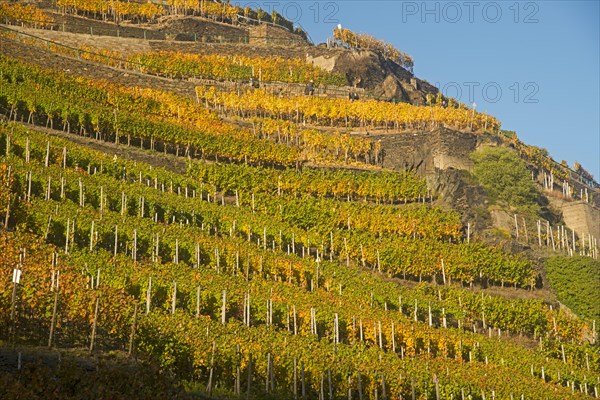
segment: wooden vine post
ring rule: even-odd
[[[293,362],[293,396],[294,400],[297,400],[298,396],[297,385],[297,359],[298,358],[294,357]]]
[[[177,283],[175,280],[173,283],[173,288],[171,306],[171,314],[175,314],[176,303],[177,293]]]
[[[146,293],[146,314],[147,316],[150,312],[151,302],[151,295],[152,281],[152,277],[149,277],[148,285]]]
[[[235,396],[240,397],[241,393],[241,378],[240,357],[240,345],[236,343],[236,357],[237,361],[236,370],[236,377],[234,387],[234,392]]]
[[[16,312],[17,292],[21,277],[22,273],[22,255],[21,253],[20,258],[19,266],[13,270],[13,278],[12,280],[13,286],[11,302],[11,317],[10,315],[11,322],[10,335],[11,339],[15,337],[16,331]]]
[[[96,333],[98,315],[99,309],[99,304],[100,296],[99,293],[96,297],[94,316],[91,335],[89,350],[90,354],[93,351],[95,343]]]
[[[222,293],[222,300],[221,317],[221,321],[222,325],[225,325],[226,323],[226,290],[223,290]]]
[[[128,354],[130,358],[133,354],[134,344],[134,340],[137,322],[137,317],[138,303],[136,300],[134,303],[134,312],[130,335]]]
[[[301,375],[301,387],[302,399],[305,400],[307,399],[306,385],[305,376],[304,362],[302,360],[301,363],[300,369]]]
[[[201,294],[201,286],[198,286],[196,292],[196,312],[195,314],[196,318],[199,318],[200,314],[200,310]]]
[[[360,371],[358,373],[358,388],[359,400],[363,400],[363,394],[362,379]]]
[[[54,330],[56,322],[56,317],[58,304],[59,284],[59,280],[60,272],[54,269],[56,266],[56,262],[57,256],[54,252],[52,258],[52,262],[53,270],[51,276],[51,291],[54,291],[54,299],[49,336],[48,343],[48,347],[51,348],[52,346],[54,334]]]
[[[247,383],[246,400],[250,400],[251,396],[251,389],[252,379],[253,371],[252,373],[253,366],[252,353],[249,353],[248,367],[247,374]]]
[[[435,387],[436,400],[440,400],[440,399],[439,380],[436,374],[433,375],[433,380]]]
[[[207,391],[209,396],[213,395],[212,394],[213,384],[214,364],[216,345],[215,341],[214,340],[212,343],[211,361],[210,365],[209,378],[207,386]]]

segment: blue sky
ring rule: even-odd
[[[397,48],[412,55],[415,60],[415,75],[439,86],[447,95],[458,97],[457,87],[461,87],[460,100],[468,104],[476,103],[478,111],[485,111],[499,118],[504,129],[515,130],[524,142],[548,149],[552,157],[558,161],[565,160],[572,166],[575,161],[579,162],[599,180],[600,176],[600,128],[599,1],[429,1],[313,1],[268,0],[242,3],[259,4],[265,10],[273,7],[289,18],[299,22],[309,33],[315,43],[324,42],[338,23],[351,30],[366,33],[393,43]]]

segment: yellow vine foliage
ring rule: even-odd
[[[57,6],[76,11],[92,13],[113,14],[146,17],[144,18],[152,19],[166,14],[165,9],[161,6],[153,3],[149,1],[145,3],[140,3],[124,1],[88,0],[57,0]]]
[[[142,112],[150,118],[163,119],[175,123],[218,134],[239,137],[251,137],[252,133],[239,129],[233,125],[225,122],[213,112],[194,103],[191,99],[183,98],[172,93],[150,88],[128,87],[120,86],[110,82],[85,79],[83,82],[106,91],[108,97],[107,102],[118,109]],[[137,98],[152,102],[154,109],[143,109],[144,102],[136,102]]]
[[[214,107],[221,107],[243,111],[251,116],[259,115],[291,120],[302,118],[303,122],[309,122],[317,125],[338,126],[369,126],[375,128],[392,128],[398,130],[429,129],[439,126],[475,132],[498,132],[501,123],[494,117],[465,108],[444,108],[440,106],[417,106],[406,103],[393,103],[374,100],[356,101],[308,96],[277,97],[264,90],[257,90],[240,93],[218,91],[214,88],[196,87],[198,97]]]
[[[305,83],[312,79],[317,85],[322,83],[328,85],[340,86],[346,84],[346,78],[341,74],[331,73],[298,58],[266,57],[249,57],[241,55],[228,56],[222,55],[208,55],[171,52],[150,52],[137,54],[127,58],[129,62],[140,64],[140,72],[164,73],[166,71],[172,71],[177,74],[205,77],[216,77],[236,80],[243,79],[247,80],[252,79],[271,82],[277,81],[286,82]]]
[[[114,0],[115,1],[97,0],[57,0],[57,6],[74,11],[92,13],[126,15],[132,17],[143,17],[149,19],[153,19],[168,14],[167,10],[162,6],[149,1],[144,3]],[[210,1],[176,0],[168,0],[167,5],[183,12],[192,11],[202,13],[202,15],[215,17],[219,19],[228,19],[232,20],[239,14],[243,13],[243,9],[224,3],[218,3]]]
[[[31,5],[1,3],[0,4],[0,20],[3,24],[6,20],[12,22],[31,21],[41,25],[46,25],[50,24],[54,21],[40,9],[32,5]]]
[[[367,49],[377,51],[386,57],[396,62],[410,70],[414,67],[414,62],[411,56],[399,50],[389,43],[367,34],[356,33],[348,29],[340,29],[336,28],[334,31],[334,38],[343,45],[353,49]]]
[[[233,19],[244,12],[240,7],[233,6],[225,2],[221,3],[217,3],[212,1],[182,0],[168,0],[168,5],[184,11],[192,11],[202,13],[203,15],[207,15],[229,19]]]
[[[222,119],[214,112],[196,103],[192,99],[183,98],[172,93],[149,88],[129,87],[122,87],[106,81],[84,80],[90,84],[104,90],[109,94],[108,103],[118,109],[128,109],[140,111],[141,104],[137,104],[133,99],[138,98],[153,102],[154,109],[144,109],[143,113],[149,117],[167,120],[174,123],[204,131],[209,131],[216,134],[248,139],[249,138],[269,139],[278,143],[285,143],[301,147],[305,158],[318,162],[326,162],[344,159],[347,163],[352,159],[365,159],[366,155],[372,151],[380,152],[380,144],[374,143],[369,139],[364,137],[356,137],[338,132],[325,133],[315,129],[302,129],[296,124],[289,121],[266,118],[252,118],[254,129],[243,129]]]

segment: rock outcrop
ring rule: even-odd
[[[364,89],[380,99],[401,102],[409,102],[413,104],[425,104],[427,94],[437,95],[438,89],[427,82],[416,78],[413,74],[394,62],[373,51],[363,50],[357,51],[342,49],[332,49],[329,55],[314,55],[310,48],[307,54],[307,60],[329,71],[340,73],[346,76],[349,85]]]

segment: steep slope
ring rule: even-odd
[[[134,35],[165,34],[155,39],[111,37],[21,27],[29,36],[2,29],[0,37],[0,364],[7,378],[0,380],[1,398],[43,397],[46,389],[58,398],[72,396],[76,387],[113,398],[163,397],[276,399],[515,398],[560,400],[599,396],[600,358],[593,302],[572,295],[569,278],[557,273],[569,265],[586,272],[592,282],[597,269],[597,245],[592,234],[562,224],[570,219],[551,206],[559,197],[565,210],[574,205],[591,209],[584,219],[594,219],[595,182],[555,164],[504,131],[495,117],[450,104],[422,104],[435,90],[377,52],[307,45],[283,46],[274,43],[278,33],[262,26],[261,40],[239,46],[238,58],[232,57],[238,44],[191,42],[188,31],[212,22],[197,15],[165,18],[180,24],[177,35],[145,16],[104,15],[78,10],[94,20],[77,17],[82,29],[117,28]],[[149,52],[173,46],[191,60],[212,63],[219,72],[208,78],[171,69],[183,59],[169,54],[146,59],[156,64],[136,69],[112,52]],[[330,72],[343,74],[351,86],[316,87],[314,95],[305,95],[303,80],[336,77]],[[278,64],[278,83],[249,84],[249,78],[271,71]],[[220,21],[209,29],[254,29],[223,16],[211,16]],[[114,1],[109,7],[155,7],[149,4]],[[377,90],[404,103],[373,100]],[[593,283],[579,282],[580,293],[596,293]],[[139,391],[121,379],[132,374],[138,376]],[[144,21],[144,26],[123,27],[123,19]],[[92,358],[73,356],[63,348],[89,353]],[[163,13],[186,13],[172,4]],[[359,91],[360,101],[348,99],[348,91]],[[222,55],[197,59],[185,54]],[[107,52],[93,55],[83,45]],[[64,45],[43,40],[41,32]],[[330,71],[315,73],[314,63]],[[61,364],[58,352],[73,362]],[[276,64],[268,55],[285,58]],[[125,354],[143,363],[125,361]],[[46,366],[61,366],[54,374]]]
[[[293,57],[303,59],[328,71],[340,73],[346,77],[348,86],[364,90],[365,94],[379,99],[408,102],[415,104],[425,104],[427,95],[435,96],[438,92],[437,88],[425,81],[419,79],[396,63],[377,52],[366,50],[354,50],[339,48],[328,48],[323,45],[314,46],[302,40],[296,41],[280,28],[273,28],[268,33],[255,31],[257,28],[246,29],[197,17],[193,18],[177,16],[169,17],[155,24],[137,25],[116,25],[107,21],[100,21],[69,15],[51,14],[57,22],[52,31],[47,32],[21,27],[21,31],[74,47],[86,45],[90,48],[109,50],[123,54],[132,54],[150,51],[178,51],[187,53],[274,56],[288,58]],[[348,90],[343,90],[343,95],[347,96]],[[91,34],[84,36],[82,41],[81,34]]]

